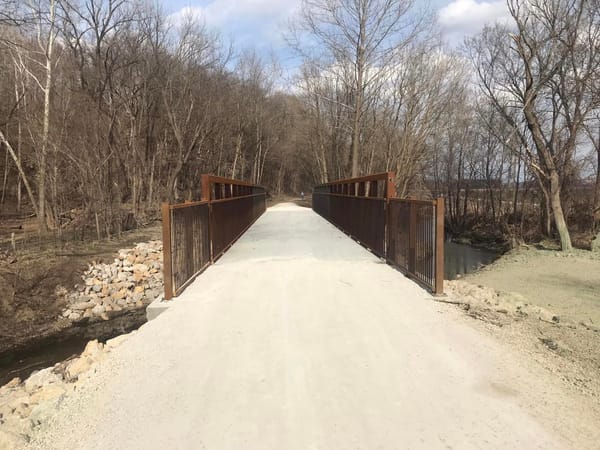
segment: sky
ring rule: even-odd
[[[292,70],[296,59],[288,49],[283,35],[288,22],[298,11],[300,0],[160,0],[174,23],[186,14],[192,14],[202,20],[208,28],[216,31],[224,38],[232,41],[236,49],[255,49],[264,57],[275,54],[283,67]],[[429,0],[430,8],[436,12],[444,40],[454,47],[463,41],[465,37],[477,33],[487,23],[506,20],[508,13],[505,0]],[[418,5],[424,0],[415,0]]]

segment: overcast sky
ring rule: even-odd
[[[293,58],[286,49],[285,42],[282,36],[288,20],[297,10],[300,0],[162,0],[165,9],[174,21],[183,14],[190,12],[199,17],[212,29],[216,30],[225,38],[233,40],[236,49],[245,48],[255,48],[262,54],[268,54],[272,50],[279,58],[284,66],[293,65]],[[505,0],[430,0],[430,5],[437,13],[439,22],[445,38],[450,44],[461,43],[464,37],[477,32],[487,23],[505,19],[507,15]]]

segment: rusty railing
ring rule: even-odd
[[[201,201],[178,204],[162,203],[163,243],[163,266],[164,298],[168,300],[178,295],[203,271],[227,251],[232,244],[266,211],[266,191],[263,187],[236,180],[207,175],[201,175],[202,184]]]
[[[218,259],[254,222],[266,209],[266,191],[263,187],[240,181],[208,175],[202,175],[202,199],[210,203],[211,238],[213,259]]]
[[[444,202],[442,197],[431,201],[425,201],[393,198],[388,201],[386,257],[388,263],[398,268],[432,290],[436,294],[443,294],[444,262]]]
[[[385,257],[386,203],[388,197],[395,196],[395,186],[389,172],[375,175],[345,180],[341,180],[316,186],[313,192],[313,209],[319,214],[376,254],[381,257]],[[368,220],[357,220],[357,218],[363,219],[368,218]]]
[[[316,186],[313,192],[313,209],[319,214],[380,257],[436,294],[443,294],[444,262],[444,203],[443,198],[430,201],[397,198],[393,171],[369,176],[336,181]]]

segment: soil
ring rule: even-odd
[[[27,348],[48,338],[70,333],[64,331],[71,328],[80,330],[82,325],[75,327],[69,321],[59,316],[65,305],[62,293],[71,289],[77,284],[82,283],[81,276],[91,262],[111,262],[119,249],[131,246],[137,242],[160,239],[161,229],[159,222],[146,227],[122,233],[120,237],[101,241],[57,241],[53,238],[42,239],[29,237],[18,241],[15,251],[11,248],[0,251],[0,355]]]
[[[532,247],[523,247],[505,255],[494,263],[476,273],[469,275],[464,279],[474,284],[479,284],[491,287],[498,291],[515,292],[523,296],[535,305],[546,308],[557,314],[562,319],[578,323],[583,322],[600,327],[600,254],[582,250],[575,250],[569,254],[551,250],[539,249]]]
[[[439,300],[457,303],[470,318],[477,319],[473,325],[492,335],[527,356],[528,360],[541,366],[564,383],[568,388],[600,400],[600,257],[588,251],[577,250],[570,254],[529,247],[524,247],[506,254],[494,263],[460,281],[447,282],[448,298]]]

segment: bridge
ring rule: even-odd
[[[265,210],[264,193],[260,188],[215,178],[203,179],[205,198],[200,202],[164,206],[166,297],[176,297],[165,312],[135,333],[98,366],[91,387],[83,388],[78,398],[64,406],[66,412],[51,425],[56,432],[55,448],[291,449],[506,448],[561,448],[560,440],[523,403],[513,384],[530,376],[507,356],[497,342],[461,322],[459,312],[431,299],[436,292],[436,261],[425,262],[436,236],[408,236],[409,250],[404,254],[388,233],[403,213],[378,215],[376,204],[388,209],[392,196],[375,186],[374,180],[349,181],[317,187],[313,205],[318,212],[292,203],[279,204]],[[437,228],[435,202],[419,202],[416,214],[401,202],[413,224]],[[350,217],[360,210],[363,218],[384,223],[385,229],[353,226]],[[225,226],[218,220],[234,213]]]

